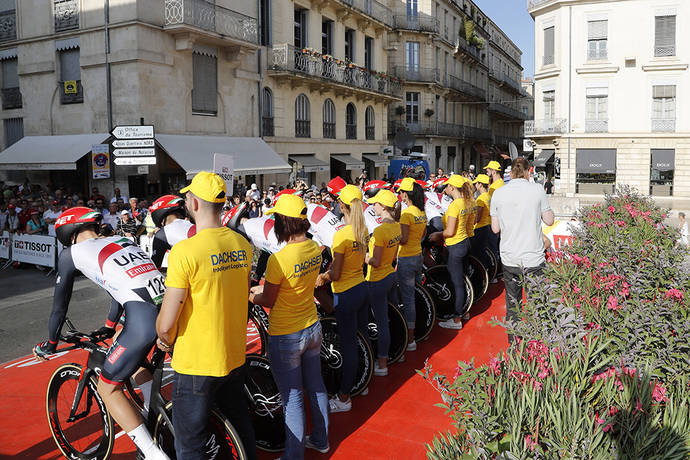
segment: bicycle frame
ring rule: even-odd
[[[145,363],[144,367],[152,373],[152,378],[151,397],[148,414],[146,421],[146,427],[152,434],[157,420],[157,416],[160,416],[168,427],[174,438],[174,428],[172,422],[165,409],[167,402],[161,393],[165,353],[156,347],[153,352],[150,362]]]

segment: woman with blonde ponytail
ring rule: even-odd
[[[364,219],[362,202],[363,196],[361,190],[353,185],[347,185],[340,190],[339,203],[346,225],[335,233],[331,250],[333,258],[331,268],[317,278],[317,288],[330,280],[334,296],[334,309],[343,353],[342,378],[338,394],[329,401],[330,413],[350,411],[352,406],[350,395],[355,379],[358,360],[357,349],[357,330],[367,336],[369,295],[362,271],[368,245],[368,232]]]

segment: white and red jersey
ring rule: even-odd
[[[364,210],[363,212],[365,220],[365,224],[370,235],[373,234],[375,228],[377,228],[382,222],[381,218],[375,214],[374,207],[366,203],[362,203]]]
[[[158,230],[154,236],[152,247],[152,254],[151,258],[157,267],[167,266],[164,260],[166,254],[175,244],[196,234],[196,226],[190,222],[184,219],[177,219]]]
[[[274,227],[275,223],[273,218],[268,216],[261,216],[263,217],[252,218],[245,221],[241,226],[245,234],[249,238],[253,245],[270,253],[275,253],[284,247],[286,243],[278,243]]]
[[[327,247],[332,247],[333,237],[336,231],[344,227],[344,222],[324,206],[312,203],[307,203],[307,217],[311,224],[310,233],[312,233],[314,240],[320,244]]]
[[[428,190],[425,194],[425,203],[424,210],[428,221],[436,217],[440,217],[444,214],[445,210],[442,204],[442,194],[436,193]]]

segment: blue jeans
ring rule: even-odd
[[[368,308],[369,302],[367,284],[363,282],[341,293],[334,293],[334,306],[338,332],[341,342],[343,358],[343,371],[339,392],[344,395],[350,395],[356,376],[358,361],[357,334],[358,329],[368,341]]]
[[[269,358],[273,375],[281,395],[285,415],[286,437],[285,451],[281,457],[283,460],[304,458],[306,428],[303,389],[309,400],[313,425],[310,439],[317,447],[324,448],[328,445],[328,397],[321,373],[320,351],[322,340],[321,323],[317,322],[302,330],[290,334],[269,336]]]
[[[486,226],[475,230],[474,235],[471,239],[471,254],[475,257],[488,269],[489,263],[486,253],[486,249],[489,243],[489,234],[491,231],[490,226]]]
[[[468,253],[469,249],[469,239],[466,239],[461,242],[453,245],[447,246],[448,258],[447,266],[454,287],[455,295],[455,299],[454,318],[460,317],[464,314],[465,306],[465,293],[464,260]]]
[[[242,365],[223,377],[202,376],[174,373],[173,388],[173,424],[175,432],[175,451],[178,459],[193,460],[204,460],[208,458],[205,447],[208,438],[207,425],[212,407],[215,402],[237,431],[249,459],[253,460],[257,459],[253,426],[250,418],[244,390],[246,367]]]
[[[372,282],[367,282],[371,304],[374,313],[377,330],[377,358],[388,358],[390,346],[390,335],[388,311],[388,299],[396,277],[395,273],[391,273],[384,278],[378,281]]]
[[[416,319],[415,292],[415,283],[421,281],[423,264],[422,255],[420,254],[415,256],[403,257],[398,257],[397,273],[403,307],[404,315],[407,325],[410,329],[415,327]]]

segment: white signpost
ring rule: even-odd
[[[152,165],[156,164],[156,156],[148,156],[142,157],[136,156],[138,157],[119,157],[115,158],[114,163],[119,166],[144,165]]]
[[[154,139],[154,130],[152,125],[134,125],[130,126],[120,126],[113,128],[112,135],[119,139]]]
[[[151,138],[152,139],[131,139],[115,140],[112,142],[112,146],[117,149],[126,148],[124,149],[133,148],[150,148],[155,147],[155,140]]]
[[[149,156],[155,156],[155,148],[131,148],[129,149],[115,149],[113,152],[115,156],[120,157],[128,157]]]
[[[153,125],[133,125],[131,126],[118,126],[113,129],[111,133],[117,140],[112,141],[113,153],[116,157],[113,164],[120,166],[143,165],[156,165],[154,130]]]
[[[532,140],[530,139],[523,139],[523,151],[526,152],[531,152],[533,151]]]
[[[221,177],[226,182],[226,195],[230,197],[233,193],[234,160],[233,156],[224,154],[214,153],[214,166],[213,171]]]

